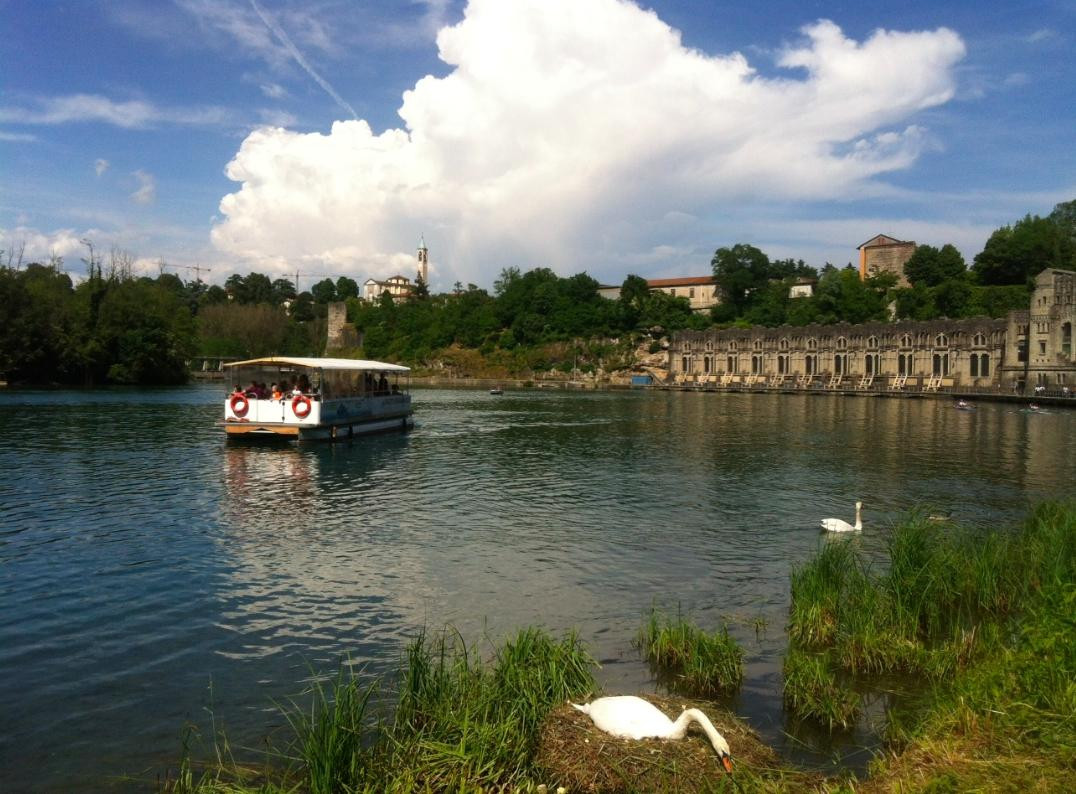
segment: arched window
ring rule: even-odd
[[[685,373],[689,371],[689,358],[686,356],[682,356],[682,362],[681,371]]]
[[[867,340],[867,344],[868,348],[872,349],[876,349],[878,346],[878,339],[875,335],[870,335]]]
[[[779,349],[783,351],[788,350],[789,346],[789,340],[786,338],[781,338],[779,342]]]
[[[843,354],[836,354],[834,357],[834,374],[839,375],[843,374],[842,364],[843,364]]]
[[[807,355],[805,358],[805,372],[808,376],[814,374],[815,368],[815,356],[811,355]]]
[[[809,350],[816,350],[818,345],[817,340],[813,338],[808,339],[807,346]]]
[[[944,334],[938,334],[935,338],[935,347],[948,347],[949,342],[948,337]]]
[[[979,347],[985,346],[986,341],[984,335],[981,333],[976,333],[974,337],[973,342],[974,346]]]
[[[838,350],[843,350],[847,348],[847,340],[844,336],[837,338],[836,346]]]
[[[709,374],[712,369],[712,360],[710,356],[704,356],[704,373]]]
[[[1072,339],[1073,335],[1071,322],[1062,323],[1061,330],[1061,354],[1068,357],[1071,357],[1072,351]]]
[[[988,354],[982,353],[980,356],[980,375],[983,377],[989,376],[990,372],[990,358]]]
[[[736,359],[732,356],[727,356],[727,367],[726,371],[730,373],[735,373],[736,369],[735,365]]]
[[[737,344],[735,340],[730,340],[729,345],[729,349],[732,353],[737,351]]]
[[[970,357],[970,373],[971,377],[979,377],[979,354],[973,353]]]
[[[912,338],[910,334],[904,334],[901,338],[901,348],[908,348],[912,347]]]
[[[756,351],[761,351],[763,348],[763,344],[761,339],[755,339],[753,343],[753,349]]]

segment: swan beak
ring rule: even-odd
[[[731,758],[727,755],[722,755],[720,760],[723,766],[727,773],[731,774],[733,772]]]

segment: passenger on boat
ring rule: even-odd
[[[312,391],[309,379],[306,374],[301,374],[298,379],[296,386],[296,391],[301,394],[304,393],[309,393]]]
[[[384,373],[382,373],[379,380],[378,385],[378,391],[383,394],[387,394],[389,392],[389,388],[387,379]]]
[[[248,388],[245,393],[245,396],[257,399],[260,398],[261,392],[259,385],[256,381],[252,381],[251,385]]]
[[[271,396],[273,400],[281,400],[283,397],[283,390],[281,385],[274,383],[271,388]]]

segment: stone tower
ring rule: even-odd
[[[425,284],[429,287],[428,276],[428,250],[424,241],[424,236],[420,238],[420,245],[417,252],[418,265],[419,265],[417,277]]]

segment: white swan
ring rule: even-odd
[[[615,736],[634,739],[651,738],[679,739],[684,737],[690,722],[697,721],[709,738],[726,771],[732,773],[732,765],[728,743],[716,729],[704,713],[697,709],[685,709],[675,723],[648,701],[635,696],[613,696],[600,698],[583,705],[572,704],[574,708],[589,715],[597,728]]]
[[[821,526],[824,530],[834,532],[845,532],[858,531],[862,530],[861,510],[862,502],[857,501],[855,505],[855,526],[851,525],[841,519],[833,518],[821,519]]]

